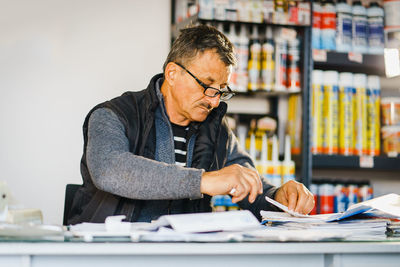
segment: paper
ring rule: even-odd
[[[298,217],[302,217],[306,218],[310,216],[309,215],[305,215],[288,209],[288,207],[272,199],[267,196],[265,196],[265,199],[269,202],[277,207],[293,216]]]
[[[187,233],[213,232],[216,231],[238,231],[261,227],[260,224],[256,217],[248,210],[241,210],[239,211],[215,212],[171,215],[167,215],[160,217],[157,223],[160,225],[170,225],[176,232]]]

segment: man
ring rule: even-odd
[[[260,220],[259,211],[263,209],[277,210],[265,201],[264,195],[271,197],[298,212],[309,213],[314,205],[313,195],[301,184],[291,180],[278,189],[261,180],[250,157],[239,146],[236,138],[224,120],[227,104],[220,101],[228,99],[234,95],[227,85],[235,60],[232,43],[221,33],[213,27],[203,25],[184,29],[173,45],[163,67],[164,73],[153,77],[147,89],[137,92],[127,92],[121,96],[96,106],[89,112],[84,123],[84,151],[81,163],[83,185],[76,194],[68,223],[73,224],[81,222],[103,222],[108,215],[126,214],[128,221],[148,222],[166,214],[210,211],[210,198],[215,195],[232,194],[232,202],[237,202],[241,208],[250,210]]]

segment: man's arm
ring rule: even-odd
[[[200,192],[200,186],[201,176],[204,171],[192,168],[185,168],[172,164],[168,164],[149,159],[144,157],[135,155],[129,152],[129,141],[126,136],[124,126],[115,113],[108,109],[102,108],[93,112],[90,117],[89,122],[87,152],[87,163],[89,171],[95,186],[104,191],[114,194],[133,199],[173,199],[190,198],[194,199],[202,196]]]
[[[273,186],[261,179],[258,173],[255,169],[252,160],[248,154],[240,147],[238,142],[232,131],[229,131],[228,146],[228,155],[227,166],[218,171],[209,173],[205,172],[202,179],[202,191],[211,195],[224,194],[228,194],[232,188],[235,188],[235,193],[231,194],[233,202],[238,202],[241,208],[247,209],[251,211],[259,218],[259,211],[263,209],[268,210],[276,210],[276,208],[263,199],[266,195],[289,207],[289,209],[306,214],[310,212],[314,206],[314,200],[313,196],[304,185],[295,181],[290,181],[278,188]],[[209,179],[209,174],[212,174],[211,179]]]

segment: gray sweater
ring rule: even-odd
[[[124,126],[115,113],[109,109],[105,108],[100,108],[93,112],[89,120],[87,155],[87,162],[89,170],[95,186],[104,191],[129,198],[146,200],[151,199],[177,199],[186,198],[195,199],[201,197],[200,186],[201,177],[204,170],[183,167],[154,160],[135,155],[129,152],[129,142],[125,134]],[[229,153],[227,162],[227,166],[237,163],[252,168],[247,162],[249,157],[247,153],[241,149],[235,136],[232,134],[229,139],[228,149]]]

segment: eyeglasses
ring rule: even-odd
[[[183,69],[196,80],[197,83],[204,88],[203,94],[210,97],[216,97],[220,94],[220,100],[222,101],[226,101],[232,98],[235,94],[231,89],[227,86],[221,89],[218,89],[207,85],[200,80],[182,65],[179,63],[174,62]]]

